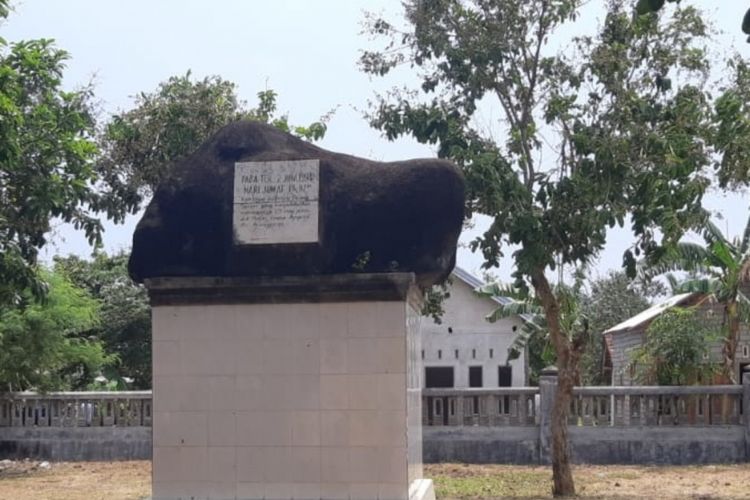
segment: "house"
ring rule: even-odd
[[[422,318],[422,357],[424,368],[424,388],[450,388],[522,386],[527,382],[526,356],[524,352],[515,360],[508,362],[508,349],[520,332],[525,320],[519,316],[499,320],[493,324],[487,321],[486,316],[500,306],[513,301],[506,297],[484,297],[476,294],[475,290],[485,284],[481,280],[457,266],[451,276],[450,295],[443,304],[444,313],[441,324],[436,324],[432,318]]]
[[[612,385],[633,385],[633,379],[629,369],[631,353],[636,348],[642,345],[648,328],[652,321],[666,311],[674,307],[698,307],[698,313],[711,322],[715,322],[717,327],[723,322],[724,314],[722,305],[712,300],[707,295],[699,293],[682,293],[669,298],[664,301],[653,306],[609,329],[603,333],[604,349],[603,367],[605,375],[610,377]],[[737,375],[741,374],[745,366],[750,364],[750,332],[747,325],[742,325],[736,358],[736,365]],[[713,342],[707,355],[705,361],[713,363],[722,363],[722,339]]]

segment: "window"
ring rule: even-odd
[[[459,357],[459,350],[457,349],[454,350],[454,355],[455,359],[458,359]]]
[[[498,366],[498,387],[510,387],[512,384],[512,366]]]
[[[490,348],[489,351],[489,357],[491,360],[494,356],[494,349]]]
[[[452,327],[448,327],[448,333],[451,334],[453,333],[453,331]]]
[[[421,359],[424,360],[425,358],[425,350],[421,350]]]
[[[472,359],[476,359],[476,349],[472,349]]]
[[[454,388],[454,371],[453,367],[425,367],[425,388]]]
[[[442,359],[442,350],[438,350],[438,359]]]
[[[746,345],[743,345],[742,350],[742,355],[745,359],[746,358],[750,357],[750,346]]]
[[[481,366],[470,366],[469,369],[469,387],[479,388],[483,387],[483,375]]]

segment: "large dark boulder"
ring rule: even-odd
[[[464,183],[460,170],[447,160],[427,159],[383,163],[327,151],[259,122],[242,121],[227,125],[188,157],[174,165],[157,190],[134,234],[129,272],[138,283],[149,277],[186,276],[283,276],[343,273],[415,272],[422,287],[443,280],[454,267],[457,241],[463,223]],[[233,239],[233,187],[235,161],[295,160],[319,159],[320,190],[319,211],[320,243],[260,245],[237,245]]]

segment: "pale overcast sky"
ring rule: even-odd
[[[134,94],[155,89],[159,82],[190,69],[197,79],[214,74],[236,83],[241,97],[253,105],[257,91],[270,87],[278,92],[280,110],[288,111],[292,123],[309,123],[338,105],[325,139],[318,145],[331,150],[385,161],[434,155],[434,150],[405,139],[391,144],[370,128],[361,116],[369,98],[394,84],[411,83],[406,71],[389,80],[372,80],[357,70],[356,63],[359,51],[369,43],[360,33],[364,10],[382,12],[395,19],[401,12],[399,0],[221,0],[132,0],[125,2],[110,0],[28,0],[15,3],[15,11],[0,29],[0,35],[10,42],[34,38],[52,38],[72,55],[65,76],[66,86],[78,86],[93,78],[104,114],[130,108]],[[750,47],[739,29],[745,0],[689,0],[705,9],[726,34],[716,37],[721,50],[734,46],[749,58]],[[724,215],[719,225],[734,234],[741,232],[748,215],[747,195],[710,195],[705,206]],[[53,246],[48,247],[46,258],[55,253],[88,255],[90,250],[83,237],[68,227],[57,227]],[[614,231],[596,269],[600,273],[620,267],[622,252],[631,243],[627,230]],[[123,226],[106,225],[105,248],[110,251],[129,247],[137,217],[133,217]],[[459,265],[478,274],[482,259],[466,249],[459,249]],[[511,271],[511,262],[508,258],[498,274],[506,280]],[[596,21],[598,13],[592,10],[590,25]],[[461,239],[468,242],[472,236],[467,234]],[[480,220],[475,232],[484,227]]]

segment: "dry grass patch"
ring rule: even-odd
[[[676,467],[607,466],[578,466],[573,469],[579,498],[590,499],[620,499],[627,498],[650,499],[693,499],[697,500],[740,499],[750,499],[750,464],[737,465]],[[488,465],[440,464],[425,466],[425,476],[434,478],[438,498],[444,500],[453,499],[550,498],[551,470],[547,467]]]
[[[19,461],[4,464],[0,470],[0,499],[15,500],[27,499],[42,500],[138,500],[151,496],[151,461],[145,461],[53,463],[49,463],[49,468],[40,467],[39,462]]]
[[[750,499],[750,464],[737,465],[689,467],[583,466],[578,466],[573,470],[581,499],[691,499],[695,500]],[[48,468],[40,467],[39,462],[24,461],[20,462],[0,462],[0,500],[141,500],[151,494],[151,463],[147,461],[111,462],[51,463]],[[425,466],[425,475],[435,480],[439,500],[458,499],[496,499],[500,498],[533,499],[550,497],[551,471],[546,467],[487,465],[442,464]]]

